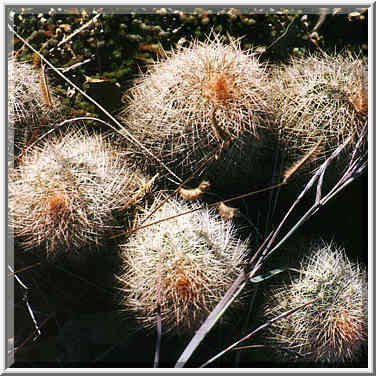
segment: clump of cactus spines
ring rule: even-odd
[[[343,249],[336,247],[333,243],[328,244],[324,243],[316,246],[303,262],[298,276],[291,280],[290,284],[278,288],[271,294],[266,310],[266,316],[271,319],[291,309],[297,308],[314,299],[313,303],[297,311],[286,318],[274,321],[270,328],[270,341],[279,348],[283,359],[318,363],[323,364],[342,364],[359,360],[363,349],[367,343],[367,309],[368,305],[367,288],[367,273],[357,264],[350,262]]]
[[[8,119],[9,141],[13,146],[13,136],[17,142],[16,147],[20,147],[31,138],[40,134],[40,129],[49,127],[61,117],[61,106],[52,94],[53,92],[48,84],[46,76],[39,67],[38,70],[29,63],[20,62],[13,57],[8,60]]]
[[[275,91],[273,95],[276,121],[281,130],[281,134],[290,158],[294,160],[298,160],[316,147],[315,151],[305,165],[311,169],[315,167],[327,157],[343,142],[350,136],[354,136],[350,145],[355,145],[362,128],[367,123],[368,106],[367,73],[368,67],[366,62],[358,58],[339,54],[331,55],[322,54],[301,58],[292,58],[289,64],[284,67],[277,67],[274,71],[273,78]]]
[[[60,251],[69,253],[82,247],[98,244],[105,233],[116,227],[114,213],[129,208],[140,197],[138,193],[145,183],[145,179],[132,168],[122,152],[111,145],[101,135],[89,135],[79,130],[48,140],[41,146],[35,148],[25,154],[20,165],[9,171],[9,204],[10,226],[21,245],[27,249],[42,246],[50,256]]]
[[[166,54],[165,58],[151,66],[147,73],[141,75],[134,85],[125,96],[126,107],[121,115],[125,125],[141,142],[180,176],[187,176],[222,147],[223,153],[219,153],[213,169],[208,177],[215,185],[215,180],[223,180],[227,173],[233,174],[236,169],[239,176],[244,170],[237,170],[244,160],[244,156],[251,156],[247,167],[251,169],[253,156],[264,143],[263,136],[265,130],[269,125],[268,90],[270,86],[267,77],[265,69],[254,52],[241,50],[239,41],[233,40],[228,44],[224,43],[219,35],[215,35],[204,42],[194,41],[187,47],[180,47]],[[149,166],[155,166],[155,161],[150,159]]]
[[[195,330],[224,295],[240,271],[246,256],[247,248],[246,243],[237,239],[232,223],[223,219],[209,209],[203,209],[137,230],[121,247],[124,264],[123,274],[119,278],[122,288],[122,300],[124,307],[135,312],[140,321],[147,327],[156,325],[159,306],[164,330],[174,329],[180,331]],[[192,209],[196,209],[198,205],[189,205],[171,198],[147,220],[146,224],[170,217]],[[139,217],[139,224],[161,203],[161,197]]]

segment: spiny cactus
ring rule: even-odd
[[[45,74],[43,74],[41,68],[38,72],[31,64],[20,62],[13,58],[8,59],[8,124],[9,140],[10,146],[15,146],[20,149],[31,137],[35,137],[40,134],[40,128],[45,131],[46,127],[50,127],[61,118],[62,107],[53,95],[53,91],[47,83]]]
[[[134,204],[133,199],[145,183],[145,179],[138,173],[134,171],[122,152],[111,145],[101,135],[89,135],[85,132],[76,130],[63,136],[57,136],[47,141],[41,146],[33,149],[24,155],[22,163],[17,167],[9,171],[9,212],[11,229],[26,249],[42,246],[46,248],[47,254],[53,254],[59,251],[71,252],[84,246],[100,242],[101,237],[116,225],[113,215],[114,211],[123,210]]]
[[[275,67],[273,75],[274,89],[273,97],[275,117],[291,160],[297,161],[316,146],[315,154],[311,155],[306,164],[311,170],[327,157],[349,136],[353,136],[351,145],[355,145],[362,128],[367,121],[368,107],[367,74],[368,68],[367,63],[359,58],[338,54],[334,55],[318,54],[303,58],[292,58],[290,64],[283,67]]]
[[[195,40],[187,47],[181,47],[166,53],[165,59],[150,66],[149,71],[141,76],[125,96],[124,100],[128,104],[120,116],[126,127],[148,148],[179,175],[186,177],[219,149],[224,149],[205,176],[214,184],[228,182],[250,171],[254,165],[257,169],[257,156],[265,150],[265,128],[269,128],[268,90],[270,86],[265,69],[254,52],[241,50],[239,41],[233,40],[228,44],[224,43],[219,35],[213,35],[204,43]],[[155,161],[147,161],[148,167],[155,167]]]
[[[313,247],[310,254],[303,260],[298,277],[292,279],[290,284],[280,287],[273,292],[269,299],[265,312],[269,319],[276,317],[280,314],[303,305],[309,301],[316,299],[313,303],[297,311],[286,318],[274,321],[271,326],[269,337],[271,342],[279,347],[284,360],[298,360],[330,364],[339,364],[358,360],[361,354],[361,347],[367,343],[367,309],[368,305],[367,288],[367,272],[357,264],[351,263],[345,254],[344,250],[331,243],[320,244]]]
[[[241,264],[245,260],[247,249],[246,243],[237,239],[232,223],[221,218],[210,209],[204,209],[184,215],[138,230],[121,246],[124,263],[124,270],[122,275],[118,277],[122,288],[121,300],[125,308],[135,311],[141,322],[146,326],[156,326],[156,317],[159,305],[165,331],[175,329],[182,332],[196,329],[209,312],[222,297],[241,270]],[[149,223],[170,217],[198,207],[171,198],[145,222]],[[161,197],[139,217],[139,224],[161,203]]]

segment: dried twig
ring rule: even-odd
[[[63,73],[66,73],[88,63],[93,59],[89,58],[81,62],[79,62],[68,67],[64,68],[60,68]]]
[[[281,39],[285,36],[286,36],[289,30],[289,29],[294,22],[295,20],[295,18],[293,18],[288,25],[283,33],[284,34],[282,34],[268,46],[265,48],[263,52],[264,52],[269,49],[274,45]]]
[[[37,266],[41,265],[41,262],[38,262],[38,263],[28,266],[25,267],[8,274],[8,277],[10,277],[14,275],[18,274],[24,271],[29,270]]]
[[[22,344],[15,348],[14,347],[14,351],[9,355],[8,360],[9,361],[11,360],[14,355],[28,343],[39,330],[40,329],[35,329],[35,331],[28,336],[24,341]],[[53,313],[40,323],[40,328],[43,328],[47,323],[55,314],[56,313]],[[34,337],[34,341],[36,337]]]
[[[309,301],[306,303],[300,306],[285,312],[274,318],[261,325],[250,333],[234,343],[218,354],[210,359],[202,365],[201,364],[200,368],[203,368],[229,351],[233,349],[240,343],[252,337],[253,335],[269,326],[274,322],[278,320],[280,320],[287,317],[297,311],[304,308],[317,300],[321,298],[321,297],[316,298],[316,299]]]
[[[10,265],[8,265],[8,269],[9,269],[16,280],[25,291],[24,293],[23,300],[25,304],[31,318],[33,322],[35,327],[35,331],[38,335],[32,339],[35,341],[41,334],[41,332],[30,305],[28,299],[28,295],[29,289],[15,273],[13,269]]]
[[[281,183],[276,185],[267,187],[256,191],[254,191],[224,200],[219,201],[206,205],[201,206],[191,210],[177,214],[173,216],[165,218],[159,220],[145,225],[141,225],[137,227],[127,231],[122,232],[118,234],[112,235],[109,239],[117,238],[123,236],[127,236],[137,231],[153,225],[185,215],[186,215],[199,210],[202,210],[208,207],[218,207],[219,205],[227,203],[236,200],[244,198],[263,192],[279,187],[284,184]],[[167,202],[170,196],[167,196],[148,216],[144,219],[142,223],[143,223],[153,215],[161,206]],[[177,190],[173,191],[176,192]]]
[[[85,24],[83,25],[70,35],[59,42],[56,46],[52,48],[49,52],[50,53],[55,49],[59,47],[67,42],[71,39],[76,35],[88,27],[98,19],[102,14],[103,13],[98,13],[98,14]]]
[[[45,72],[45,66],[42,61],[41,64],[41,89],[43,96],[45,102],[49,109],[50,109],[54,106],[53,105],[50,92],[48,87],[47,80]]]
[[[296,171],[300,169],[306,162],[310,157],[316,153],[323,140],[323,138],[321,138],[308,153],[307,153],[300,159],[287,169],[284,175],[283,183],[287,182],[287,181],[292,175],[296,173]]]

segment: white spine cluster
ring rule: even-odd
[[[267,78],[266,67],[260,64],[255,53],[241,50],[239,41],[233,41],[226,45],[218,35],[206,42],[192,42],[189,46],[166,53],[165,59],[152,65],[147,73],[143,74],[125,96],[125,100],[128,104],[121,115],[126,127],[156,155],[175,170],[178,174],[185,176],[194,170],[221,146],[231,140],[231,151],[217,162],[216,170],[220,180],[223,168],[232,173],[243,160],[245,156],[253,153],[252,143],[256,143],[255,150],[261,145],[260,138],[265,128],[269,127],[269,115],[271,111],[268,106],[270,84]],[[213,174],[208,180],[213,180],[217,174]],[[248,169],[252,162],[247,162]],[[148,164],[155,164],[154,160]],[[244,170],[237,173],[243,174]]]
[[[292,158],[298,159],[310,151],[321,140],[320,148],[309,160],[308,166],[314,167],[336,149],[347,137],[353,135],[352,146],[358,141],[357,137],[367,120],[368,104],[367,84],[364,73],[369,70],[367,63],[356,57],[338,55],[333,56],[325,55],[314,55],[303,58],[293,58],[290,63],[284,67],[276,67],[273,74],[274,90],[273,98],[274,102],[274,111],[277,124],[281,129],[282,137]]]
[[[130,237],[126,243],[121,246],[124,263],[124,273],[119,277],[123,292],[122,299],[125,307],[136,312],[140,320],[148,327],[156,324],[157,307],[160,306],[164,328],[172,329],[193,330],[198,326],[228,289],[240,271],[246,255],[246,243],[236,239],[233,224],[221,218],[211,210],[205,209],[164,221],[139,230]],[[151,223],[198,207],[171,199],[160,208],[146,223]],[[158,198],[150,209],[140,216],[140,222],[162,201]]]
[[[367,343],[367,309],[368,305],[367,284],[367,273],[357,264],[351,263],[346,256],[344,250],[337,247],[333,244],[320,244],[313,249],[311,254],[304,260],[298,277],[292,280],[290,284],[279,288],[273,293],[266,308],[266,316],[270,319],[291,309],[297,308],[312,300],[317,299],[313,303],[283,319],[272,322],[269,339],[283,350],[285,348],[292,352],[282,352],[289,360],[294,359],[293,352],[296,352],[304,361],[320,362],[334,364],[356,361],[361,353],[361,346]]]
[[[102,236],[114,226],[113,211],[126,209],[134,194],[145,182],[143,178],[131,168],[124,158],[124,153],[114,148],[99,135],[91,136],[81,131],[76,131],[47,141],[43,146],[34,149],[23,157],[23,164],[9,171],[9,207],[11,228],[26,248],[33,248],[41,245],[46,247],[47,253],[54,254],[59,248],[68,252],[99,241]]]

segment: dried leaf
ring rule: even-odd
[[[237,208],[233,208],[226,205],[222,202],[221,202],[217,205],[217,209],[218,211],[220,216],[226,219],[231,219],[238,215],[238,210]]]
[[[92,78],[88,76],[84,75],[85,79],[85,81],[84,83],[94,84],[101,83],[105,82],[112,81],[111,79],[107,78],[97,79],[99,78]]]
[[[181,197],[182,198],[186,200],[193,200],[198,198],[204,194],[206,190],[210,187],[210,183],[207,181],[202,181],[198,187],[193,189],[186,189],[182,187],[178,191]]]

